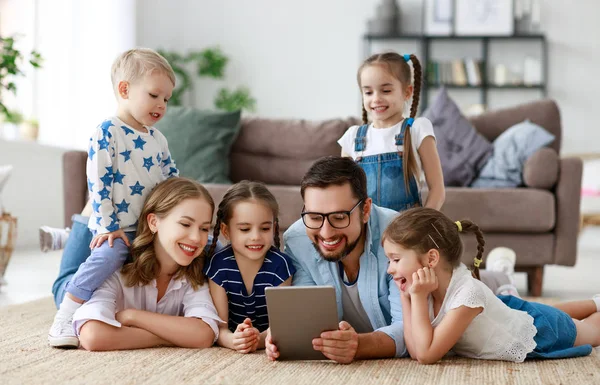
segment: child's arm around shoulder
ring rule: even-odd
[[[425,207],[433,208],[437,210],[440,210],[445,200],[445,191],[442,168],[438,152],[432,124],[427,118],[418,118],[415,123],[411,128],[411,135],[415,131],[414,140],[416,140],[418,156],[420,157],[424,174],[429,191],[425,205]]]

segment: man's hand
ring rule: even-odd
[[[101,234],[96,235],[92,240],[90,244],[90,250],[96,247],[100,247],[102,243],[106,240],[108,240],[110,246],[112,249],[114,240],[120,238],[122,239],[129,248],[131,246],[128,238],[123,230],[119,228],[119,230],[113,232]]]
[[[250,353],[256,351],[259,343],[259,339],[260,333],[256,328],[252,327],[251,321],[248,317],[242,323],[238,325],[233,335],[233,343],[235,350],[241,353]]]
[[[269,360],[274,361],[278,358],[280,353],[279,352],[276,345],[273,342],[271,337],[270,328],[269,328],[267,332],[267,335],[265,339],[265,352]]]
[[[412,277],[413,281],[409,291],[410,291],[411,296],[416,295],[427,295],[432,292],[438,288],[438,280],[434,270],[428,267],[424,267],[415,272]]]
[[[358,348],[358,333],[353,329],[349,323],[345,321],[341,321],[339,325],[339,330],[333,331],[329,331],[321,333],[320,338],[313,339],[313,349],[320,351],[328,358],[339,363],[347,364],[352,362],[356,355]]]

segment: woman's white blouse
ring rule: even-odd
[[[481,359],[523,362],[529,352],[533,351],[537,345],[534,340],[537,330],[533,323],[535,319],[526,312],[512,309],[505,304],[482,282],[472,277],[471,273],[462,262],[454,271],[439,313],[434,318],[433,305],[430,296],[429,307],[429,316],[434,328],[440,324],[444,316],[451,310],[463,306],[473,308],[480,307],[484,310],[476,316],[453,348],[453,352],[460,356]]]
[[[223,322],[219,317],[210,295],[208,285],[204,284],[195,291],[185,278],[171,280],[163,297],[157,303],[158,292],[155,280],[146,285],[141,285],[130,287],[126,286],[124,278],[119,272],[115,272],[95,291],[90,300],[81,306],[75,313],[73,317],[73,326],[78,336],[81,328],[87,321],[92,320],[100,321],[116,327],[121,327],[121,323],[116,320],[116,313],[125,309],[135,309],[169,315],[200,318],[211,327],[215,335],[215,342],[218,337],[219,331],[218,323]]]

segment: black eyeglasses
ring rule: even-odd
[[[320,229],[323,225],[326,217],[328,221],[333,228],[340,229],[347,228],[350,224],[350,216],[353,211],[364,201],[361,200],[355,204],[351,210],[347,211],[339,211],[327,213],[309,212],[302,212],[301,215],[303,221],[306,227],[310,229]]]

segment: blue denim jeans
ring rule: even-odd
[[[90,250],[89,245],[94,236],[87,226],[89,218],[79,215],[74,215],[72,228],[64,250],[59,270],[59,274],[52,289],[56,306],[60,306],[66,292],[85,301],[89,300],[94,291],[112,274],[122,266],[129,255],[129,249],[121,238],[113,241],[113,248],[111,248],[106,240],[100,247]],[[126,232],[131,243],[135,236],[135,232]]]

